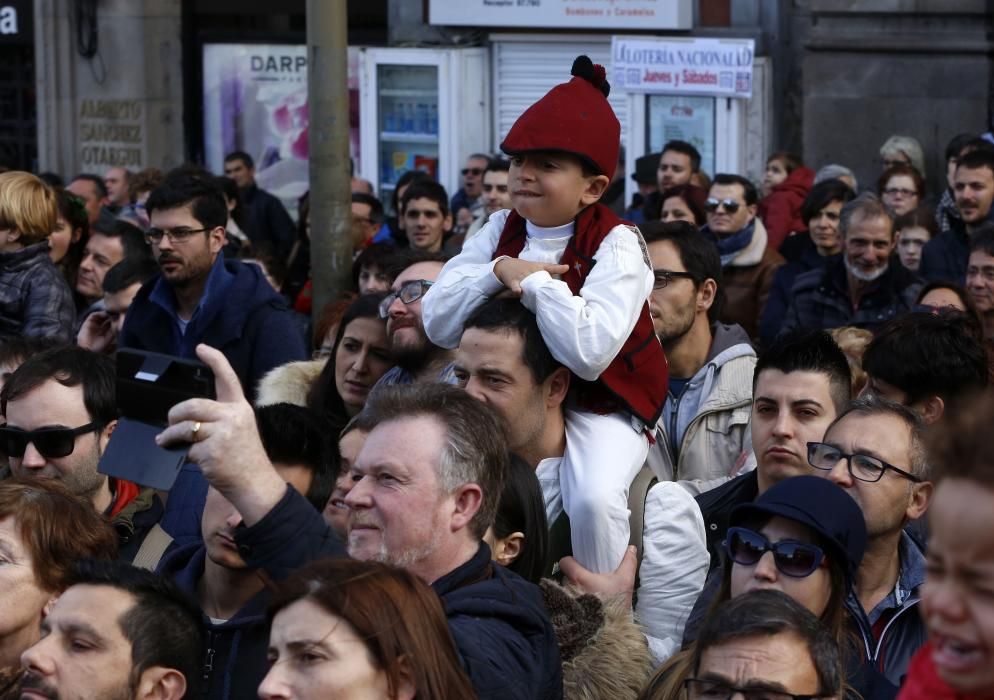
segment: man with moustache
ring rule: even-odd
[[[195,346],[203,341],[217,348],[228,358],[249,398],[254,396],[258,382],[271,368],[307,357],[305,340],[283,297],[274,290],[257,267],[224,258],[225,228],[228,214],[224,196],[212,181],[186,174],[174,174],[152,192],[145,206],[152,224],[145,234],[161,273],[145,284],[134,298],[119,337],[119,347],[140,349],[193,359]]]
[[[853,326],[875,331],[895,317],[912,309],[922,284],[919,278],[899,264],[890,265],[890,258],[896,243],[893,214],[875,194],[864,193],[845,205],[840,213],[839,228],[843,248],[841,259],[824,267],[798,276],[791,293],[793,300],[784,320],[781,333],[796,329],[830,329],[845,326]]]
[[[428,338],[423,325],[421,299],[437,278],[447,258],[444,254],[413,250],[398,255],[389,275],[394,277],[390,292],[380,304],[380,316],[387,320],[387,333],[396,366],[381,377],[376,386],[436,382],[450,384],[457,383],[452,366],[454,352],[434,345]]]

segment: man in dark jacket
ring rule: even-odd
[[[0,409],[7,432],[2,443],[9,460],[12,473],[17,477],[59,479],[73,494],[91,502],[96,510],[106,516],[118,532],[119,558],[131,562],[149,531],[163,515],[163,505],[154,491],[121,479],[110,478],[97,471],[97,466],[116,426],[118,414],[115,392],[115,371],[113,363],[108,357],[74,346],[63,346],[50,349],[26,359],[7,379],[0,394]],[[69,454],[58,448],[58,431],[72,432]]]
[[[965,154],[958,160],[953,180],[953,194],[960,219],[949,218],[949,230],[941,233],[926,244],[922,252],[920,272],[927,280],[942,280],[964,285],[969,254],[969,237],[975,229],[987,222],[991,214],[994,200],[994,150],[987,148],[980,148]]]
[[[562,694],[561,661],[555,635],[538,588],[491,561],[490,549],[481,539],[494,519],[508,456],[500,422],[493,412],[458,388],[429,383],[410,387],[385,387],[371,395],[364,414],[370,434],[352,469],[353,487],[345,500],[349,506],[349,554],[359,559],[376,559],[404,567],[431,584],[441,599],[456,646],[468,674],[481,698],[560,698]],[[238,389],[233,372],[218,351],[201,346],[198,355],[215,371],[218,402],[187,401],[171,410],[170,425],[159,438],[165,444],[194,441],[188,457],[200,465],[207,479],[241,514],[247,527],[234,532],[234,540],[248,567],[263,562],[272,577],[299,565],[300,546],[313,558],[341,554],[341,545],[319,514],[300,507],[304,499],[286,486],[261,450],[250,407]],[[288,552],[286,532],[293,532],[294,552]]]
[[[255,254],[269,254],[286,263],[297,236],[297,229],[282,203],[278,198],[266,191],[259,188],[255,181],[254,162],[250,155],[240,150],[227,155],[224,162],[225,176],[233,179],[238,187],[241,203],[245,210],[247,223],[246,232],[252,243]]]
[[[258,566],[248,567],[235,543],[235,534],[242,522],[240,514],[215,488],[209,488],[201,522],[202,541],[179,547],[168,553],[157,571],[170,579],[199,603],[207,648],[202,675],[203,697],[220,700],[254,697],[267,669],[268,625],[265,612],[270,598],[262,573],[277,580],[286,568],[274,572],[268,570],[264,561]],[[268,455],[278,475],[300,494],[304,494],[316,513],[320,512],[329,498],[337,470],[332,454],[332,447],[319,422],[302,407],[279,404],[257,409],[258,426]],[[310,562],[309,549],[297,546],[297,533],[285,528],[286,522],[277,524],[285,542],[286,556],[297,558],[297,567]],[[308,507],[298,502],[300,508]]]
[[[222,351],[236,371],[246,394],[253,397],[258,380],[271,368],[307,357],[305,340],[284,299],[270,286],[257,267],[225,260],[221,250],[224,246],[227,211],[223,195],[212,182],[188,175],[174,175],[152,192],[146,204],[152,226],[146,233],[162,273],[143,285],[130,306],[118,341],[120,346],[191,358],[198,342],[208,343]]]
[[[845,326],[855,326],[873,331],[898,315],[913,308],[922,281],[898,263],[891,264],[891,256],[896,242],[891,211],[873,193],[864,193],[844,206],[840,214],[839,229],[843,247],[841,259],[828,264],[824,269],[816,269],[798,276],[791,293],[793,300],[784,320],[781,332],[797,329],[829,329]]]

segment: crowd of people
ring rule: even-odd
[[[625,203],[618,165],[620,133],[603,68],[579,56],[570,77],[520,115],[500,145],[502,155],[470,154],[454,195],[424,172],[406,172],[386,201],[352,173],[353,290],[312,313],[309,194],[299,201],[297,225],[278,198],[257,187],[251,155],[234,151],[219,176],[196,166],[92,175],[0,173],[0,610],[0,698],[562,698],[671,700],[713,698],[994,698],[994,450],[985,435],[994,417],[989,388],[994,350],[994,142],[958,134],[946,149],[947,188],[931,199],[925,189],[923,150],[912,137],[894,136],[880,148],[881,175],[870,192],[840,163],[811,168],[787,151],[772,154],[759,184],[737,173],[703,173],[697,147],[679,140],[637,160],[635,201]],[[169,491],[105,474],[100,467],[121,419],[114,357],[127,349],[200,361],[213,372],[216,395],[175,404],[153,443],[188,451]]]

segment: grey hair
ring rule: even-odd
[[[826,429],[825,435],[845,417],[851,414],[863,416],[890,415],[899,419],[909,428],[910,440],[908,448],[910,463],[907,468],[910,473],[925,481],[932,480],[932,470],[926,447],[926,426],[920,415],[911,408],[875,394],[870,393],[853,400],[849,405]]]
[[[435,471],[441,490],[450,494],[463,485],[471,483],[478,485],[482,492],[481,506],[469,524],[471,532],[480,539],[493,523],[508,466],[507,440],[502,423],[494,411],[459,388],[442,384],[417,384],[379,387],[370,394],[365,407],[355,422],[356,428],[372,431],[380,423],[419,417],[429,417],[439,421],[445,431],[445,439]]]
[[[853,171],[847,167],[840,164],[830,164],[824,166],[818,170],[815,176],[813,184],[816,185],[824,181],[846,177],[852,178],[853,183],[853,190],[858,191],[858,180]]]
[[[897,135],[892,135],[881,147],[879,153],[882,158],[889,153],[898,153],[902,154],[908,158],[912,166],[916,168],[923,178],[926,177],[924,155],[923,148],[917,139],[909,136]]]
[[[893,241],[894,233],[893,225],[894,221],[894,215],[891,209],[875,194],[871,192],[864,192],[845,204],[840,212],[839,227],[840,237],[845,238],[853,218],[857,217],[862,220],[884,217],[889,219],[891,238]]]

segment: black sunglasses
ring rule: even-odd
[[[816,545],[788,540],[772,543],[762,534],[744,527],[729,527],[725,543],[725,552],[733,562],[745,566],[755,566],[767,551],[773,551],[776,568],[785,575],[796,578],[804,578],[814,572],[820,565],[824,556],[823,550]]]
[[[0,428],[0,452],[10,457],[22,459],[28,443],[33,444],[39,453],[47,459],[61,458],[70,455],[74,450],[76,436],[100,430],[107,424],[101,421],[95,421],[76,428],[47,428],[31,431],[5,426]]]
[[[705,203],[705,210],[709,213],[714,213],[718,210],[719,206],[723,207],[726,212],[730,214],[735,214],[742,205],[733,199],[728,198],[721,200],[714,198],[708,198]]]
[[[476,176],[480,175],[484,172],[482,168],[465,168],[460,171],[463,176],[470,174]]]

